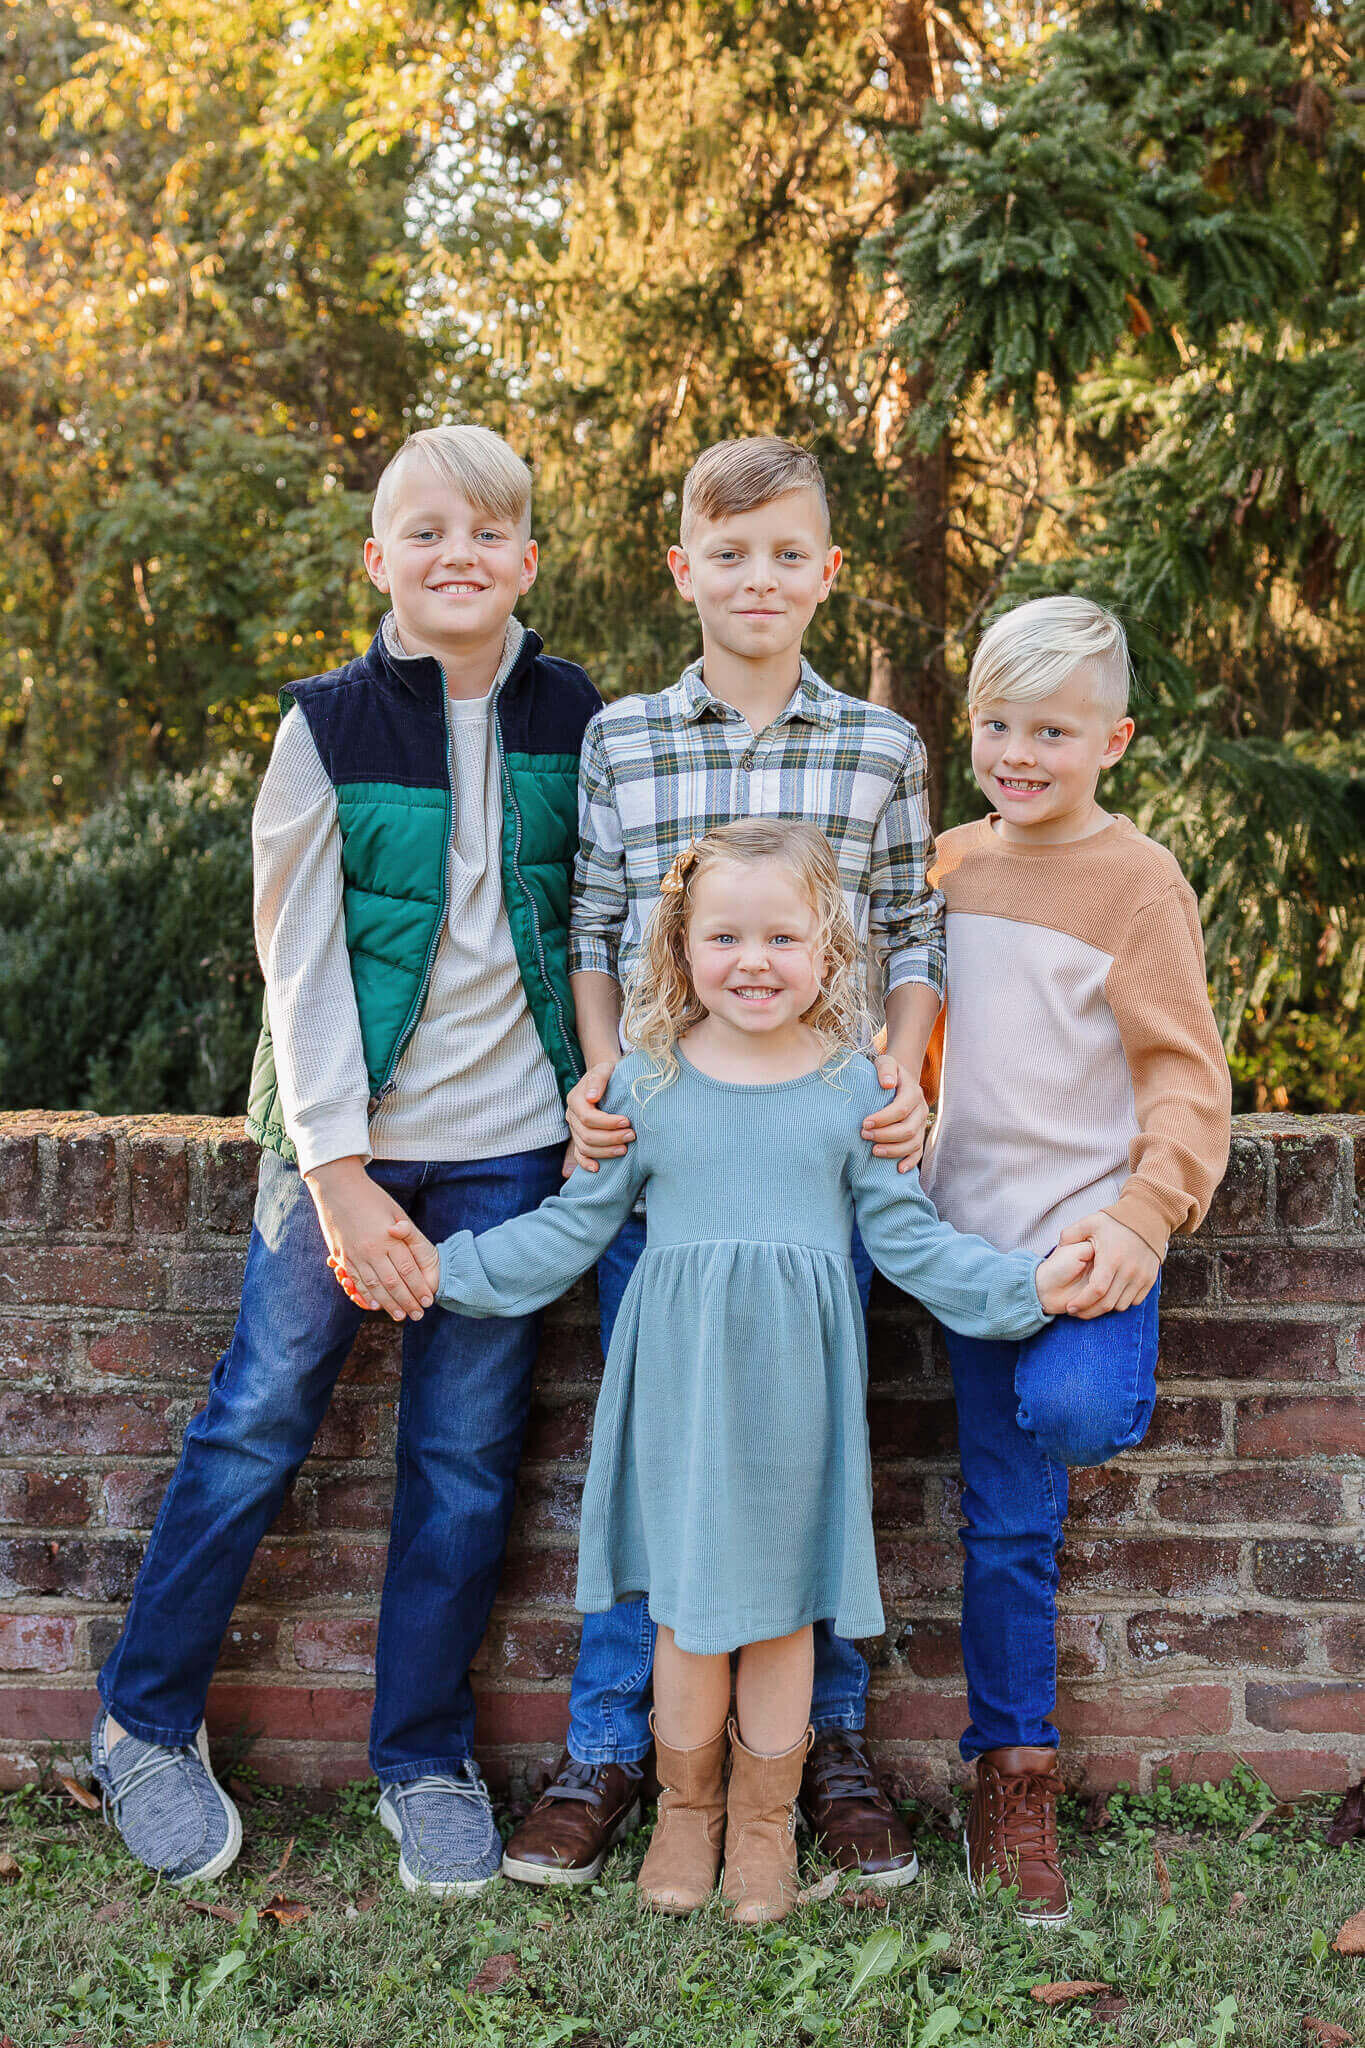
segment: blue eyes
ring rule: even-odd
[[[782,946],[798,943],[791,935],[783,934],[774,934],[768,943],[777,946]],[[736,935],[728,933],[712,935],[712,943],[727,945],[737,943]]]

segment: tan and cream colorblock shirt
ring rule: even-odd
[[[1197,902],[1172,855],[1119,816],[1092,837],[1059,845],[1030,845],[1002,840],[989,817],[942,834],[930,879],[946,902],[947,966],[945,1005],[930,1050],[925,1092],[937,1086],[938,1110],[921,1178],[942,1218],[1003,1248],[1046,1254],[1066,1225],[1101,1209],[1131,1227],[1161,1257],[1172,1233],[1196,1229],[1226,1168],[1230,1138],[1231,1078],[1209,1002]]]

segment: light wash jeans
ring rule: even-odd
[[[619,1601],[609,1611],[584,1616],[579,1656],[572,1683],[567,1748],[574,1759],[591,1765],[640,1761],[653,1745],[649,1728],[655,1632],[645,1597]],[[863,1728],[869,1668],[854,1645],[836,1635],[828,1621],[819,1621],[814,1630],[815,1661],[811,1720],[817,1730]],[[599,1261],[597,1268],[602,1349],[606,1353],[625,1290],[645,1245],[645,1224],[632,1216]],[[874,1270],[856,1230],[851,1251],[865,1314]]]
[[[313,1441],[364,1313],[350,1304],[327,1265],[327,1250],[310,1196],[297,1171],[268,1150],[263,1157],[240,1310],[231,1343],[213,1373],[206,1405],[190,1422],[144,1558],[120,1639],[98,1677],[101,1699],[121,1727],[146,1741],[176,1746],[193,1742],[223,1636],[256,1550]],[[475,1717],[467,1670],[485,1630],[503,1559],[538,1339],[539,1316],[474,1320],[434,1308],[403,1326],[403,1370],[397,1429],[397,1479],[379,1624],[370,1759],[377,1776],[391,1784],[458,1769],[470,1753]],[[560,1186],[561,1145],[468,1163],[373,1162],[370,1173],[434,1242],[463,1227],[478,1232],[534,1207]]]

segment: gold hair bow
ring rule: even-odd
[[[661,892],[671,895],[684,893],[687,877],[698,859],[698,841],[694,838],[676,856],[660,882]]]

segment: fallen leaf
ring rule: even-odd
[[[1082,1822],[1082,1833],[1093,1834],[1113,1825],[1106,1794],[1095,1794],[1088,1801],[1085,1816]]]
[[[235,1926],[238,1920],[238,1914],[226,1906],[217,1903],[185,1899],[180,1902],[183,1909],[227,1922]]]
[[[1339,1847],[1353,1839],[1365,1837],[1365,1776],[1347,1794],[1325,1835],[1328,1846]]]
[[[1244,1830],[1239,1833],[1237,1840],[1239,1844],[1244,1842],[1260,1830],[1266,1821],[1277,1814],[1278,1809],[1273,1806],[1268,1806],[1261,1811]]]
[[[282,1894],[276,1894],[267,1905],[260,1909],[260,1919],[272,1918],[281,1927],[293,1925],[311,1916],[313,1910],[312,1906],[301,1901],[289,1899]]]
[[[0,1851],[0,1883],[8,1883],[17,1880],[21,1874],[21,1867],[15,1858],[8,1852]]]
[[[1096,2020],[1107,2021],[1116,2019],[1129,2009],[1129,2002],[1123,1994],[1113,1991],[1110,1991],[1096,1995],[1090,2007],[1091,2016]]]
[[[115,1900],[109,1902],[102,1906],[94,1913],[93,1918],[99,1924],[114,1924],[125,1916],[128,1910],[127,1902]]]
[[[885,1910],[893,1903],[890,1896],[885,1890],[869,1885],[850,1891],[843,1896],[842,1903],[851,1908],[865,1910]]]
[[[1361,1910],[1347,1919],[1338,1932],[1332,1944],[1333,1951],[1345,1955],[1365,1955],[1365,1910]]]
[[[57,1773],[57,1780],[73,1801],[87,1811],[97,1812],[101,1811],[101,1800],[73,1778]]]
[[[830,1872],[813,1884],[803,1889],[798,1893],[796,1903],[803,1904],[818,1902],[830,1898],[837,1888],[843,1874],[839,1869]]]
[[[237,1803],[253,1806],[259,1803],[259,1795],[252,1787],[236,1777],[230,1777],[226,1782],[228,1791]]]
[[[1169,1903],[1171,1898],[1171,1881],[1168,1867],[1160,1850],[1153,1845],[1153,1862],[1163,1903]]]
[[[273,1883],[281,1877],[288,1865],[295,1846],[295,1838],[290,1837],[278,1864],[269,1872],[264,1881],[268,1885]]]
[[[467,1986],[469,1992],[482,1994],[498,1990],[514,1977],[521,1977],[523,1973],[517,1957],[509,1953],[491,1955],[470,1980]]]
[[[1246,1904],[1246,1894],[1240,1891],[1235,1891],[1228,1902],[1228,1917],[1234,1917],[1244,1909]]]
[[[1112,1987],[1102,1981],[1088,1980],[1077,1980],[1037,1984],[1031,1987],[1030,1996],[1034,2001],[1052,2007],[1097,1994],[1111,1992]]]
[[[1340,2026],[1311,2015],[1304,2015],[1302,2021],[1303,2032],[1312,2040],[1322,2044],[1322,2048],[1349,2048],[1355,2038]]]
[[[537,1929],[543,1931],[553,1932],[559,1923],[549,1918],[534,1918],[530,1924]]]

